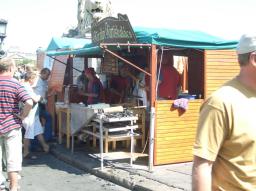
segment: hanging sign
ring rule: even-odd
[[[117,58],[114,57],[109,54],[105,54],[102,65],[101,66],[101,71],[106,74],[118,74],[118,62]]]
[[[136,37],[128,18],[127,15],[118,14],[118,18],[111,17],[107,17],[103,19],[98,22],[93,22],[91,28],[92,42],[96,44],[103,43],[135,43],[136,41]]]

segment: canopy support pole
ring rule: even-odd
[[[154,153],[155,127],[155,110],[156,92],[156,80],[157,62],[157,52],[156,45],[152,45],[151,49],[150,64],[150,69],[151,77],[150,84],[151,98],[150,102],[151,107],[150,120],[150,128],[149,133],[150,131],[149,140],[149,159],[148,168],[151,173],[153,171],[154,159]]]

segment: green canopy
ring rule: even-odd
[[[198,31],[184,30],[166,29],[152,28],[138,27],[134,27],[134,29],[138,43],[146,43],[169,47],[190,48],[207,50],[208,49],[232,49],[236,48],[238,42],[236,41],[225,40],[221,38],[214,36],[208,34],[203,32]]]
[[[98,46],[90,46],[92,47],[87,47],[73,50],[59,51],[55,51],[47,52],[47,55],[49,56],[53,56],[70,55],[85,55],[83,54],[90,55],[98,55],[102,53],[102,49]]]
[[[138,43],[147,44],[154,44],[160,46],[180,48],[189,48],[206,50],[227,49],[232,49],[236,48],[238,41],[225,40],[221,38],[213,36],[203,32],[198,31],[182,30],[168,29],[152,28],[138,27],[134,27],[134,29]],[[83,48],[76,49],[74,50],[60,51],[48,52],[47,55],[51,56],[66,55],[70,54],[77,55],[84,55],[82,54],[91,55],[98,55],[103,53],[100,47],[90,43],[86,43]],[[115,48],[117,47],[112,47]]]
[[[60,37],[53,37],[50,42],[46,51],[54,51],[59,49],[63,50],[72,49],[76,49],[83,48],[86,44],[90,44],[91,43],[91,39],[74,38]]]

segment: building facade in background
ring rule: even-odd
[[[79,38],[80,37],[87,37],[87,35],[90,35],[91,25],[92,22],[101,20],[103,18],[108,17],[113,15],[112,7],[111,2],[110,0],[78,0],[78,6],[77,15],[78,25],[76,30],[77,30]]]

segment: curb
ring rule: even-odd
[[[83,163],[77,160],[74,160],[73,157],[69,156],[57,151],[56,149],[51,149],[50,153],[54,155],[57,158],[75,167],[89,172],[94,175],[103,179],[107,180],[124,187],[131,190],[134,190],[135,186],[134,183],[123,178],[112,175],[112,176],[105,172],[98,169],[93,169],[87,166]],[[93,158],[92,160],[94,160]]]
[[[101,171],[99,167],[90,167],[89,163],[94,164],[96,164],[95,163],[95,159],[88,157],[87,158],[88,161],[80,161],[75,159],[76,157],[75,155],[67,154],[63,153],[57,149],[53,148],[50,151],[51,155],[52,154],[57,158],[77,168],[88,172],[98,177],[109,181],[113,183],[126,188],[130,190],[137,191],[160,191],[158,190],[165,191],[181,191],[181,189],[164,185],[156,181],[147,178],[140,175],[133,175],[128,171],[109,167],[105,167],[103,171]],[[96,162],[97,163],[99,163],[99,161]]]

